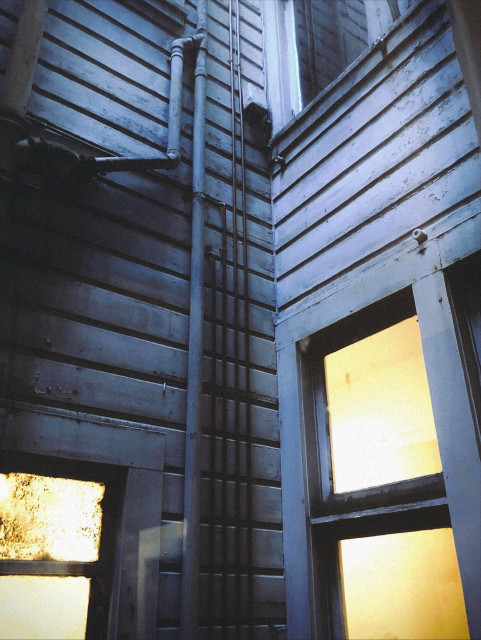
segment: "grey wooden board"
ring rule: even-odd
[[[167,130],[151,120],[119,104],[115,101],[50,70],[46,74],[42,73],[42,65],[38,65],[28,106],[30,113],[62,128],[111,153],[126,156],[142,157],[155,155],[159,151],[165,151],[167,142]],[[206,163],[212,175],[225,180],[231,180],[231,171],[224,157],[206,146],[205,153]],[[269,179],[257,171],[246,168],[246,182],[249,189],[267,200],[270,194]],[[168,175],[187,185],[191,182],[191,168],[182,162],[177,169],[170,171]],[[184,137],[181,140],[181,154],[184,159],[192,156],[192,141]]]
[[[282,577],[262,575],[254,575],[254,616],[260,618],[282,618],[285,614],[285,603],[284,582]],[[177,619],[180,612],[180,574],[174,573],[161,573],[159,591],[159,618]],[[235,595],[235,577],[229,574],[227,587],[228,617],[235,617],[239,609],[242,616],[246,616],[247,612],[246,607],[247,599],[245,595],[247,591],[247,580],[244,575],[241,579],[241,596],[240,601],[236,601]],[[199,610],[204,612],[208,610],[208,590],[207,585],[208,577],[201,573],[199,593],[200,597]],[[218,575],[215,580],[215,589],[220,600],[220,591],[222,587],[222,576]],[[213,614],[221,615],[220,608],[215,608]]]
[[[165,435],[154,428],[139,428],[108,424],[80,417],[70,417],[31,411],[10,410],[4,421],[4,432],[3,448],[12,451],[18,451],[85,461],[157,470],[163,470],[165,446]]]
[[[10,359],[5,352],[0,355],[4,369],[2,385],[2,392],[25,401],[35,402],[40,397],[43,403],[55,404],[59,403],[85,411],[101,410],[109,415],[122,413],[143,420],[153,420],[181,425],[185,423],[186,403],[186,390],[166,385],[165,391],[162,384],[140,380],[120,375],[20,354],[11,354]],[[267,439],[272,434],[277,415],[274,409],[253,405],[251,409],[252,434],[260,438],[265,429]],[[202,425],[209,426],[210,421],[210,396],[202,395]],[[232,429],[234,415],[229,410],[227,417]]]
[[[275,222],[282,220],[281,210],[286,215],[297,205],[313,195],[315,186],[319,189],[319,182],[311,185],[304,174],[316,169],[323,163],[324,178],[321,184],[329,183],[335,175],[343,173],[348,167],[360,161],[369,151],[394,135],[407,123],[458,82],[462,78],[457,60],[449,60],[439,69],[435,68],[453,52],[452,33],[446,32],[427,47],[417,53],[398,71],[392,74],[372,92],[359,96],[359,101],[351,110],[338,116],[338,121],[321,135],[281,172],[274,181]],[[277,195],[281,192],[286,192],[278,201]],[[337,167],[334,173],[332,167]]]
[[[252,484],[252,512],[254,522],[257,528],[259,523],[278,525],[282,522],[281,509],[281,490],[276,487]],[[163,513],[180,514],[183,510],[183,476],[165,472],[164,477],[163,506]],[[206,517],[210,515],[211,507],[210,500],[210,482],[204,478],[201,483],[201,516]],[[234,497],[235,489],[235,483],[229,480],[227,487],[228,518],[236,518]],[[217,483],[215,510],[216,518],[221,516],[221,507],[222,483],[219,479]],[[246,517],[246,486],[243,482],[240,487],[241,491],[241,511],[238,515],[241,519]]]
[[[67,204],[64,200],[56,201],[42,198],[41,194],[25,190],[19,195],[18,202],[24,212],[25,218],[33,221],[42,220],[42,224],[67,234],[74,232],[76,237],[111,251],[133,258],[140,257],[144,262],[186,275],[190,275],[190,232],[180,246],[177,238],[171,239],[165,228],[162,238],[143,229],[138,229],[136,224],[127,225],[122,221],[102,216],[86,208]],[[273,259],[271,254],[259,248],[247,245],[247,260],[253,288],[256,288],[257,274],[264,276],[263,281],[273,277]],[[208,228],[204,232],[206,246],[211,245],[216,255],[220,256],[222,241],[221,233]],[[227,238],[227,258],[230,272],[232,269],[233,243],[232,238]],[[243,244],[239,241],[237,245],[238,257],[238,264],[243,267]],[[142,201],[136,203],[139,209],[144,205]],[[159,214],[159,228],[163,217]],[[233,275],[229,273],[231,281]]]
[[[478,196],[454,209],[449,213],[426,227],[429,239],[420,249],[410,236],[400,243],[390,247],[361,265],[357,265],[285,312],[280,317],[276,332],[276,346],[280,349],[340,320],[345,317],[370,305],[383,298],[403,289],[427,275],[447,267],[479,250],[481,246],[481,198]]]
[[[73,77],[78,82],[104,95],[153,121],[153,126],[159,126],[155,139],[161,139],[162,127],[168,125],[169,82],[165,80],[162,84],[158,81],[152,86],[141,87],[138,83],[138,77],[134,75],[135,83],[125,78],[101,68],[94,62],[64,48],[55,41],[45,38],[42,41],[39,60],[43,69],[39,69],[36,78],[37,85],[48,88],[50,83],[47,77],[50,68]],[[206,131],[206,142],[209,147],[221,151],[229,147],[230,137],[229,132],[230,114],[218,104],[209,100],[206,105],[207,126]],[[193,94],[187,87],[184,92],[183,101],[182,132],[191,137],[193,128]],[[247,140],[245,149],[247,164],[258,167],[260,172],[266,172],[266,154],[253,147]],[[115,117],[114,111],[110,117]],[[136,118],[133,112],[132,119]]]
[[[160,528],[162,497],[162,473],[143,469],[130,469],[128,475],[121,528],[119,562],[120,587],[118,613],[118,633],[120,637],[127,637],[132,640],[153,637],[157,626],[158,573],[158,565],[160,557]]]
[[[481,595],[481,575],[477,569],[481,564],[481,540],[479,534],[481,530],[481,471],[475,421],[473,414],[471,391],[467,389],[465,363],[460,351],[457,323],[450,306],[450,294],[445,283],[444,274],[439,272],[418,281],[412,288],[417,309],[423,351],[446,486],[446,491],[464,594],[471,638],[478,636],[481,631],[481,612],[479,606]]]
[[[167,305],[181,309],[187,309],[189,304],[189,283],[187,279],[170,272],[165,272],[110,253],[55,232],[24,224],[16,223],[6,232],[12,243],[21,246],[23,251],[39,261],[52,267],[77,274],[83,278],[95,281],[114,288],[161,301]],[[250,279],[252,285],[249,290],[250,301],[274,305],[274,287],[272,282],[258,277],[258,287],[254,286],[255,276],[251,274]],[[242,295],[243,278],[239,278],[240,292]],[[162,247],[159,242],[159,252]]]
[[[85,324],[5,304],[0,301],[0,339],[9,342],[19,348],[34,348],[37,352],[44,351],[48,359],[53,354],[74,359],[77,364],[81,361],[88,368],[90,363],[115,368],[124,375],[133,374],[142,374],[160,380],[187,379],[188,351],[159,344],[143,339],[117,333]],[[276,402],[277,384],[275,375],[251,368],[250,373],[250,388],[253,395]],[[217,384],[232,389],[234,385],[234,365],[228,362],[226,379],[222,381],[222,362],[217,362]],[[211,382],[211,358],[204,358],[203,382]],[[245,390],[245,368],[243,365],[238,372],[240,389]]]
[[[435,181],[402,201],[369,224],[335,245],[331,251],[326,252],[296,271],[289,277],[278,283],[278,306],[286,306],[294,297],[298,298],[325,281],[351,266],[355,262],[365,260],[380,252],[387,243],[397,242],[406,237],[415,229],[442,215],[447,210],[478,191],[480,187],[480,160],[479,155],[468,154],[465,160],[452,170],[438,176]],[[322,273],[321,283],[319,277]]]
[[[283,526],[284,532],[284,555],[287,601],[286,606],[289,637],[301,639],[313,637],[313,632],[311,610],[313,593],[311,547],[309,520],[309,502],[307,492],[308,477],[305,462],[305,443],[303,439],[302,426],[301,390],[299,385],[298,374],[297,348],[294,343],[278,351],[279,381],[279,403],[281,430],[281,453],[283,486],[282,497],[283,513],[290,516],[284,518]]]
[[[312,103],[290,122],[275,136],[272,142],[273,157],[278,154],[284,155],[291,144],[298,146],[299,130],[307,131],[306,143],[310,135],[317,136],[318,131],[342,103],[344,109],[349,109],[353,102],[358,100],[360,86],[366,91],[384,80],[387,71],[383,55],[378,47],[371,47],[356,63],[349,68],[333,83],[320,93]],[[416,41],[420,46],[432,36],[432,27],[436,30],[440,23],[447,23],[446,13],[441,0],[427,0],[426,2],[418,3],[409,14],[388,33],[384,41],[386,54],[392,55],[392,68],[396,68],[412,55],[413,44],[410,35],[416,30]]]
[[[95,322],[106,326],[110,329],[131,332],[138,336],[177,344],[186,347],[188,343],[189,320],[187,315],[134,299],[123,295],[69,279],[54,272],[43,272],[35,268],[16,265],[14,273],[4,265],[4,277],[0,283],[0,291],[7,296],[73,315],[89,323]],[[275,372],[275,347],[273,342],[256,336],[250,336],[249,342],[251,363],[259,365]],[[227,356],[233,358],[234,352],[234,332],[230,327],[227,331]],[[211,350],[211,330],[210,323],[205,323],[204,334],[204,344],[207,351]],[[222,328],[217,326],[217,353],[221,355],[222,341]],[[245,333],[240,333],[239,351],[240,359],[244,358],[244,345]]]
[[[412,158],[367,187],[363,184],[361,171],[361,180],[356,183],[356,175],[349,174],[351,184],[356,193],[344,206],[340,206],[332,216],[323,216],[319,224],[290,245],[286,250],[278,254],[277,266],[279,279],[298,265],[300,257],[304,263],[321,251],[325,251],[335,243],[374,219],[388,209],[399,204],[411,194],[428,186],[431,182],[454,166],[456,162],[477,146],[474,138],[475,130],[473,120],[457,122],[456,128],[428,146],[413,151]],[[382,166],[380,158],[376,168]],[[433,199],[437,192],[433,189]],[[460,107],[464,111],[465,103]],[[403,147],[397,143],[398,149]]]
[[[161,469],[160,462],[165,460],[165,466],[181,469],[184,465],[185,433],[177,429],[163,428],[115,419],[111,419],[48,407],[41,407],[19,403],[9,403],[5,432],[5,447],[9,450],[35,452],[45,455],[52,455],[143,468]],[[278,447],[264,444],[251,444],[251,471],[254,479],[276,483],[280,481],[280,455]],[[203,435],[201,450],[201,469],[205,471],[211,470],[210,451],[210,436]],[[235,471],[236,446],[233,439],[227,439],[226,444],[227,473],[233,475]],[[217,437],[216,446],[216,471],[222,472],[222,441]],[[241,471],[245,474],[246,444],[241,442],[239,448]],[[162,442],[156,437],[161,434]]]
[[[244,626],[239,629],[229,624],[225,631],[223,626],[211,627],[199,626],[198,631],[199,640],[249,640],[249,636],[251,632],[248,626]],[[286,640],[287,638],[285,625],[280,621],[272,621],[267,625],[254,625],[252,633],[257,640],[273,640],[273,635],[276,640]],[[180,632],[179,628],[173,627],[161,627],[158,631],[157,640],[179,640],[180,636]]]
[[[115,45],[117,50],[124,50],[128,55],[144,61],[150,65],[158,67],[161,72],[168,73],[168,56],[173,38],[164,33],[158,28],[152,31],[149,39],[137,37],[134,24],[129,20],[130,27],[125,30],[119,22],[115,23],[108,19],[110,7],[115,4],[108,0],[103,0],[102,7],[92,4],[98,10],[92,11],[86,6],[79,5],[73,0],[67,3],[56,0],[51,8],[69,20],[110,42]],[[221,61],[223,51],[210,42],[209,47],[209,63],[210,73],[228,85],[228,70],[226,65],[217,63],[217,56]],[[246,75],[250,81],[262,86],[264,81],[262,70],[256,65],[250,64],[248,59],[244,57],[244,66]],[[133,14],[127,10],[129,18]],[[138,24],[140,19],[134,14]],[[119,12],[119,6],[114,8]],[[159,52],[162,57],[159,61]],[[50,14],[49,19],[54,16]],[[163,51],[158,51],[162,47]]]
[[[375,149],[369,149],[368,156],[358,164],[353,164],[344,175],[334,178],[330,184],[308,204],[302,206],[292,218],[279,225],[277,232],[278,248],[307,231],[319,222],[326,219],[341,209],[346,210],[355,199],[363,196],[366,191],[375,189],[383,178],[389,179],[393,184],[393,189],[407,193],[424,180],[424,175],[419,170],[404,183],[405,177],[398,179],[406,164],[411,160],[417,161],[415,156],[422,153],[426,146],[431,146],[441,135],[449,136],[449,130],[456,122],[461,126],[469,110],[465,90],[461,88],[423,115],[421,120],[417,120],[393,138],[390,142]],[[458,131],[462,142],[463,128]],[[322,197],[322,208],[319,212],[319,202]],[[417,143],[412,145],[412,135]],[[444,108],[448,113],[443,113]]]
[[[253,528],[252,536],[253,566],[258,570],[262,569],[279,570],[283,568],[282,542],[282,532],[259,528]],[[169,563],[178,564],[182,561],[182,522],[168,521],[164,520],[161,525],[161,560],[163,564]],[[210,562],[211,546],[211,528],[208,524],[201,525],[200,560],[201,565],[207,566]],[[213,550],[214,554],[214,562],[217,567],[222,566],[224,561],[223,552],[223,528],[218,525],[215,529]],[[227,530],[227,541],[228,555],[227,564],[234,565],[237,559],[235,553],[235,529],[232,525]],[[246,546],[247,538],[245,528],[241,533],[241,553],[239,557],[241,564],[246,564]]]

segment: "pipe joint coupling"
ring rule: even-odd
[[[180,164],[181,158],[180,153],[178,150],[172,149],[168,149],[166,153],[166,156],[168,160],[167,166],[164,168],[170,169],[174,169]]]

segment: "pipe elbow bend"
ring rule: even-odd
[[[177,150],[168,150],[166,154],[167,159],[168,163],[166,167],[168,169],[174,169],[180,164],[181,160],[181,156],[179,151]]]

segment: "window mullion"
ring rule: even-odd
[[[96,562],[71,562],[43,560],[8,560],[0,560],[0,575],[12,574],[21,575],[84,576],[89,577],[97,575],[101,573],[104,567],[102,563]]]
[[[481,530],[481,471],[472,406],[466,386],[465,374],[456,335],[454,319],[443,272],[437,272],[414,283],[413,289],[418,315],[422,344],[446,486],[446,492],[450,507],[450,512],[460,571],[462,579],[467,613],[471,637],[476,638],[481,637],[481,610],[479,606],[481,599],[481,547],[477,533]]]

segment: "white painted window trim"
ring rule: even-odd
[[[471,637],[481,637],[481,573],[481,467],[469,394],[466,385],[464,366],[457,340],[453,314],[443,271],[436,269],[415,279],[412,287],[421,334],[424,355],[445,479],[447,497],[463,587]],[[311,486],[319,481],[309,474],[309,453],[305,440],[305,424],[311,419],[309,406],[305,404],[303,382],[303,350],[309,342],[309,335],[302,331],[302,315],[307,317],[306,327],[310,334],[328,327],[334,309],[335,322],[350,314],[354,306],[361,309],[384,297],[385,290],[382,275],[378,275],[378,292],[366,289],[358,282],[342,290],[317,307],[317,320],[313,321],[308,309],[300,313],[294,327],[299,327],[288,341],[283,330],[282,346],[278,352],[279,395],[281,430],[281,457],[284,523],[284,548],[286,583],[288,636],[290,640],[321,637],[316,609],[316,566],[312,551],[313,543],[310,508]],[[331,313],[322,313],[329,306]]]

